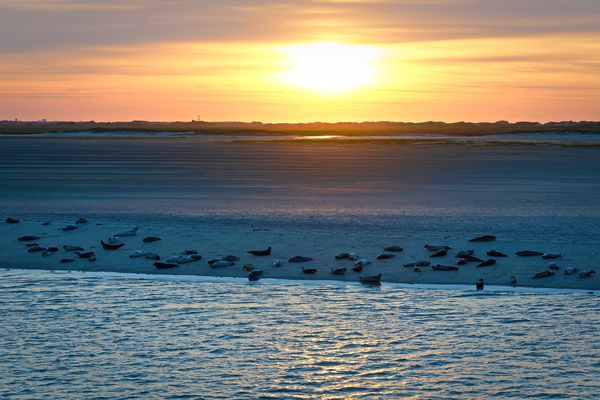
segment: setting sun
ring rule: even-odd
[[[374,80],[374,74],[377,51],[374,47],[333,43],[317,43],[293,46],[287,49],[289,56],[289,69],[284,77],[286,81],[299,87],[316,91],[327,94],[333,94],[341,91],[363,87],[371,84]]]

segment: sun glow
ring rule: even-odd
[[[284,77],[287,82],[302,88],[317,91],[324,94],[334,94],[344,91],[363,87],[373,83],[375,76],[375,62],[377,55],[377,48],[367,46],[332,43],[314,43],[316,44],[297,45],[287,49],[289,56],[289,69]]]

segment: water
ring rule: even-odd
[[[229,281],[213,282],[160,278],[24,271],[1,271],[0,284],[0,397],[14,399],[67,398],[328,398],[553,398],[592,399],[600,394],[600,303],[598,295],[585,292],[475,292],[467,290],[416,289],[385,285],[378,289],[346,284],[315,284]]]

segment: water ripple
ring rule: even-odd
[[[242,282],[208,282],[65,274],[1,271],[0,280],[0,398],[22,399],[45,398],[188,398],[331,399],[356,398],[592,398],[600,392],[600,340],[597,334],[600,320],[600,302],[597,294],[565,293],[479,293],[457,290],[407,289],[385,285],[377,291],[354,285],[281,283],[253,285]]]

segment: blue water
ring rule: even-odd
[[[600,300],[597,293],[577,292],[527,292],[487,291],[482,293],[461,289],[442,290],[388,286],[376,288],[345,284],[279,282],[207,281],[76,273],[13,271],[0,271],[0,398],[21,399],[120,398],[444,398],[597,398],[600,391]]]

